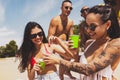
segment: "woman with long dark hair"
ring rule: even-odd
[[[25,28],[23,40],[22,46],[21,44],[19,51],[18,49],[18,53],[20,56],[20,63],[18,67],[20,71],[20,72],[24,72],[27,68],[28,76],[29,80],[34,80],[36,78],[38,80],[60,80],[58,74],[56,72],[57,70],[55,65],[53,64],[49,65],[45,65],[45,63],[42,64],[44,65],[40,65],[39,62],[39,60],[42,60],[43,54],[48,54],[48,55],[53,53],[53,48],[49,46],[47,42],[48,42],[45,36],[45,34],[42,28],[38,23],[34,22],[28,22]],[[36,75],[37,73],[37,77]]]

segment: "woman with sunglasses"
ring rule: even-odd
[[[80,58],[80,62],[73,62],[67,61],[61,58],[57,58],[53,56],[48,56],[44,57],[44,61],[48,63],[49,65],[52,61],[53,62],[57,64],[61,65],[68,68],[69,69],[74,71],[80,73],[80,80],[114,80],[114,74],[113,76],[114,71],[117,67],[119,65],[120,59],[120,28],[118,24],[117,17],[114,11],[110,6],[104,5],[99,5],[95,6],[90,9],[86,18],[86,24],[88,25],[86,28],[87,31],[89,35],[93,40],[92,41],[87,43],[86,46],[84,53],[85,54],[81,54]],[[57,43],[61,45],[61,40],[57,37],[56,36],[53,40],[59,41]],[[62,46],[63,48],[65,47],[63,46]]]
[[[25,28],[23,40],[23,42],[19,50],[18,49],[18,54],[20,54],[20,58],[21,58],[20,62],[19,67],[18,67],[21,72],[24,72],[27,68],[28,76],[29,80],[34,80],[36,78],[38,80],[60,80],[58,74],[56,72],[57,70],[55,65],[54,64],[46,65],[44,67],[44,64],[43,64],[44,70],[40,64],[39,66],[39,60],[42,59],[43,55],[43,54],[52,55],[54,51],[55,52],[56,52],[60,53],[61,51],[61,56],[65,57],[63,53],[63,56],[62,53],[66,52],[63,49],[56,45],[56,46],[54,45],[55,44],[48,46],[50,45],[46,42],[48,42],[45,36],[45,34],[42,28],[38,23],[34,22],[28,22]],[[56,47],[59,49],[57,51],[57,49],[55,50]],[[37,77],[36,75],[37,73]]]

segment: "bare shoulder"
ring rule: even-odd
[[[60,20],[59,16],[56,16],[52,18],[50,22],[50,27],[55,27],[59,24]]]
[[[119,55],[120,55],[120,38],[115,38],[117,39],[113,39],[109,42],[106,50],[108,50],[106,51],[112,54]]]
[[[51,21],[57,22],[60,21],[60,16],[57,16],[53,17]]]
[[[110,44],[111,46],[115,46],[120,48],[120,38],[117,38],[112,40],[111,39]]]

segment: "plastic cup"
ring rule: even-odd
[[[45,61],[44,63],[43,59],[39,59],[39,64],[42,70],[44,70],[45,66]]]
[[[73,42],[73,44],[71,48],[78,48],[79,44],[79,40],[80,36],[78,35],[70,35],[70,38]]]

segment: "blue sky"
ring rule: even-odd
[[[30,21],[35,21],[40,24],[43,28],[45,32],[46,36],[47,36],[49,24],[52,17],[59,15],[61,12],[60,8],[63,0],[0,0],[0,46],[4,46],[5,44],[9,43],[10,40],[15,40],[16,42],[19,47],[22,41],[25,25]],[[73,5],[73,9],[69,17],[70,18],[74,21],[74,24],[79,24],[80,20],[84,19],[80,16],[80,10],[83,6],[88,5],[86,6],[91,7],[95,5],[104,3],[103,0],[71,0]]]

